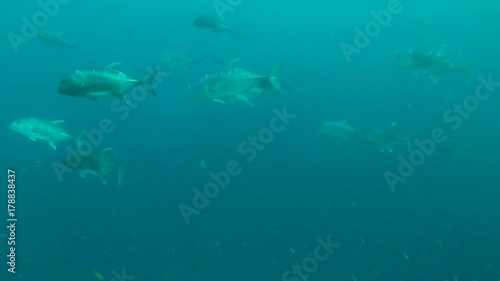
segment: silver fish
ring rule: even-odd
[[[330,136],[336,137],[340,137],[344,139],[346,139],[352,134],[356,132],[357,132],[357,130],[350,126],[347,122],[347,120],[344,120],[340,121],[331,121],[325,122],[321,125],[320,132],[323,134]]]
[[[372,131],[367,140],[369,144],[373,146],[382,152],[386,152],[393,153],[394,151],[394,147],[402,144],[406,144],[409,151],[411,151],[411,138],[410,138],[413,133],[408,137],[404,137],[400,134],[396,128],[396,121],[387,126],[379,127],[375,127]]]
[[[71,136],[58,124],[65,122],[62,120],[54,121],[50,121],[41,119],[33,118],[22,118],[11,123],[9,127],[12,130],[20,134],[24,135],[28,137],[34,141],[40,140],[48,142],[50,146],[54,149],[56,149],[56,144],[71,139]]]
[[[250,100],[262,95],[265,95],[279,93],[285,93],[277,77],[277,73],[281,66],[281,64],[274,68],[271,74],[266,76],[256,74],[247,70],[233,67],[234,63],[238,60],[234,60],[226,71],[206,75],[200,79],[199,85],[197,85],[198,97],[204,99],[209,99],[221,103],[241,101],[253,106]]]
[[[103,96],[112,96],[122,98],[129,91],[136,87],[143,85],[156,97],[156,93],[151,86],[151,82],[154,78],[158,71],[153,72],[148,79],[144,81],[138,80],[118,69],[117,67],[120,63],[114,63],[102,68],[95,68],[79,70],[75,71],[70,77],[61,79],[58,86],[58,93],[65,95],[79,97],[86,97],[96,101],[96,97]]]
[[[185,70],[189,70],[187,68],[188,65],[201,62],[206,59],[206,57],[202,57],[197,59],[192,58],[184,53],[180,52],[182,53],[164,53],[160,59],[160,63],[164,64],[170,68],[181,68]]]
[[[68,40],[64,38],[63,34],[60,32],[47,31],[43,31],[38,34],[38,39],[39,37],[40,41],[47,45],[60,48],[63,49],[75,48],[76,46],[68,41]]]
[[[430,79],[435,83],[437,83],[437,78],[455,72],[461,72],[468,78],[472,69],[466,69],[459,67],[448,57],[444,54],[443,50],[448,45],[442,45],[432,51],[425,52],[413,50],[408,50],[401,52],[396,52],[396,62],[401,67],[408,70],[415,75],[421,73],[429,76]]]

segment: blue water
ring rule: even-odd
[[[187,281],[282,280],[390,281],[498,280],[500,263],[498,236],[500,151],[498,89],[476,107],[456,130],[442,115],[474,94],[482,76],[500,82],[498,41],[500,7],[496,1],[401,1],[398,13],[347,61],[339,46],[343,42],[353,45],[356,25],[362,29],[374,19],[370,12],[387,9],[388,1],[228,1],[236,6],[223,14],[224,22],[236,31],[233,37],[195,28],[191,23],[200,14],[218,15],[212,1],[69,1],[60,7],[35,34],[45,29],[63,33],[77,48],[64,51],[44,44],[35,37],[17,45],[11,43],[12,32],[22,37],[23,17],[33,22],[33,16],[43,10],[36,1],[4,4],[0,33],[5,35],[0,44],[2,83],[1,154],[2,168],[16,171],[16,273],[8,273],[7,228],[1,227],[2,280],[183,280]],[[188,66],[188,70],[161,68],[170,74],[157,87],[158,98],[149,95],[124,117],[110,108],[115,99],[107,97],[94,101],[57,94],[58,81],[78,69],[120,62],[128,74],[141,79],[148,74],[146,67],[156,67],[163,52],[182,52],[194,57],[208,56],[206,61]],[[59,181],[52,164],[67,157],[64,143],[55,151],[43,141],[34,142],[8,129],[10,122],[27,117],[64,121],[63,127],[73,136],[96,129],[103,118],[110,118],[115,128],[96,149],[111,147],[118,167],[129,160],[122,189],[118,186],[117,173],[110,175],[106,186],[96,177],[67,173]],[[240,58],[239,67],[261,74],[268,74],[278,62],[285,62],[279,77],[283,85],[291,85],[287,95],[256,100],[253,107],[241,103],[219,104],[197,98],[195,87],[205,74],[221,71],[235,58]],[[437,127],[465,145],[449,154],[438,147],[407,177],[390,188],[384,175],[388,171],[397,175],[401,157],[408,160],[409,152],[404,145],[396,146],[394,153],[382,153],[365,141],[373,128],[396,122],[400,134],[418,140],[428,139]],[[395,52],[410,49],[429,51],[448,43],[444,53],[461,66],[475,65],[468,81],[459,73],[447,74],[435,84],[425,75],[415,76],[395,65]],[[228,163],[238,163],[238,172],[217,195],[197,203],[206,205],[188,218],[180,213],[179,206],[193,206],[195,191],[214,181],[210,174],[225,170]],[[251,160],[238,147],[248,148],[248,139],[269,127],[278,110],[295,115]],[[324,121],[347,120],[359,132],[347,140],[320,135],[318,129]],[[2,192],[2,220],[7,224],[7,192]],[[329,240],[340,245],[329,253],[319,241]],[[314,254],[317,248],[328,257],[320,262]],[[290,273],[298,263],[305,275]]]

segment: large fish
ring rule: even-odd
[[[156,93],[152,87],[151,83],[158,71],[153,72],[145,81],[138,80],[118,69],[119,63],[114,63],[102,68],[95,68],[79,70],[75,71],[70,77],[61,79],[58,86],[58,93],[65,95],[79,97],[86,97],[96,101],[96,97],[105,96],[113,96],[122,99],[125,94],[134,88],[145,84],[146,89],[156,96]]]
[[[262,95],[266,95],[280,93],[285,93],[279,82],[277,74],[282,64],[280,64],[274,68],[270,75],[265,76],[256,74],[247,70],[232,67],[238,59],[232,62],[227,70],[218,73],[208,74],[201,78],[197,87],[198,93],[198,97],[204,99],[209,99],[221,103],[241,101],[253,106],[250,100]]]
[[[39,33],[38,37],[40,41],[47,45],[60,48],[60,49],[64,49],[75,48],[76,46],[68,41],[63,35],[61,32],[45,31],[43,31]]]
[[[367,140],[369,144],[370,144],[382,152],[386,152],[393,153],[394,151],[394,147],[398,145],[406,144],[409,151],[411,151],[411,138],[410,138],[413,133],[408,137],[404,137],[400,134],[396,128],[396,122],[392,122],[389,126],[377,127],[373,129]]]
[[[224,24],[219,20],[215,17],[210,15],[199,15],[201,16],[196,17],[193,23],[194,26],[201,29],[207,29],[212,31],[217,34],[231,31],[231,30],[228,26]]]
[[[160,63],[166,65],[170,68],[181,68],[185,70],[187,70],[188,65],[196,63],[201,62],[206,59],[206,55],[205,57],[198,58],[196,59],[192,58],[184,53],[180,52],[182,53],[164,53],[160,59]]]
[[[28,137],[34,141],[40,140],[48,142],[50,146],[54,149],[56,149],[56,144],[68,140],[72,138],[59,124],[65,121],[60,120],[58,121],[50,121],[41,119],[33,118],[22,118],[11,123],[9,127],[12,130],[20,134],[24,135]]]
[[[346,139],[352,134],[357,132],[357,130],[350,126],[347,122],[347,120],[344,120],[340,121],[331,121],[325,122],[321,125],[320,130],[322,134],[334,137],[340,137],[344,139]]]
[[[408,50],[401,52],[396,52],[397,57],[396,60],[398,65],[403,68],[408,70],[416,75],[420,73],[427,75],[435,83],[437,83],[437,78],[455,72],[462,72],[468,79],[470,72],[470,68],[466,69],[459,67],[448,57],[444,54],[443,50],[448,45],[442,45],[432,51],[426,52],[412,50]]]
[[[119,168],[116,167],[116,164],[111,154],[112,148],[107,148],[103,150],[93,150],[90,154],[86,155],[82,155],[80,154],[74,156],[81,159],[76,166],[71,165],[79,174],[83,178],[87,175],[93,175],[99,178],[104,185],[106,185],[108,176],[118,170],[118,179],[119,187],[122,187],[123,183],[124,171],[126,167],[130,162],[129,160],[123,165]],[[81,145],[80,136],[77,140],[77,147]],[[82,149],[76,149],[79,151]],[[76,151],[73,153],[77,153]]]

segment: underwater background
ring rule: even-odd
[[[495,1],[400,1],[401,10],[365,46],[347,60],[340,43],[354,44],[355,27],[363,28],[374,19],[372,14],[388,8],[387,0],[341,1],[233,1],[166,1],[60,0],[59,9],[35,34],[45,29],[60,32],[77,48],[64,50],[43,44],[36,36],[15,47],[8,34],[22,35],[23,16],[32,21],[35,14],[43,10],[37,0],[4,3],[0,33],[6,35],[0,44],[2,115],[0,127],[2,168],[16,171],[16,274],[8,272],[7,227],[0,230],[2,265],[1,280],[115,280],[242,281],[247,280],[326,281],[500,280],[499,205],[500,133],[498,88],[455,130],[443,118],[442,114],[474,93],[482,78],[500,81],[499,4]],[[58,81],[78,69],[120,62],[128,75],[141,78],[148,74],[147,67],[155,68],[164,52],[184,52],[193,57],[208,57],[204,62],[187,66],[187,70],[160,67],[169,74],[157,88],[158,97],[149,95],[124,117],[110,109],[115,98],[105,97],[96,102],[57,94]],[[8,129],[13,120],[29,117],[61,121],[71,136],[98,128],[102,118],[110,118],[117,129],[105,135],[98,149],[112,148],[118,166],[131,160],[125,171],[123,187],[119,187],[115,172],[104,186],[97,177],[80,177],[77,172],[66,173],[60,181],[51,164],[68,156],[63,144],[56,151],[42,141],[35,142]],[[255,101],[254,107],[241,103],[220,104],[196,98],[196,86],[204,75],[222,71],[237,57],[240,67],[266,76],[278,62],[285,62],[278,78],[290,89],[283,96]],[[447,149],[437,148],[411,175],[391,189],[386,179],[386,171],[397,173],[401,157],[408,159],[409,152],[403,144],[392,153],[382,153],[365,141],[374,127],[395,123],[402,135],[421,140],[429,138],[435,128],[441,128],[461,145]],[[463,67],[475,64],[469,81],[458,72],[440,78],[436,85],[425,75],[415,76],[395,65],[395,52],[408,49],[429,51],[447,43],[446,54]],[[209,174],[223,171],[231,160],[239,162],[241,171],[187,223],[179,208],[180,204],[194,205],[195,192],[214,180]],[[250,162],[237,147],[269,126],[273,117],[284,110],[295,116]],[[322,122],[347,120],[359,132],[348,139],[327,137],[318,132]],[[236,31],[232,36],[195,28],[192,23],[202,13],[216,16]],[[337,245],[324,261],[313,261],[315,249],[329,239]],[[306,275],[289,274],[296,265],[310,269]],[[1,202],[7,206],[7,181]],[[8,226],[6,206],[0,217]],[[230,8],[221,17],[221,3]]]

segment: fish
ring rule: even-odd
[[[201,15],[197,17],[196,17],[193,23],[194,26],[200,29],[205,29],[213,31],[216,34],[224,33],[226,32],[230,32],[232,28],[230,28],[221,21],[215,17],[210,15]]]
[[[106,96],[113,96],[122,99],[125,94],[134,88],[143,85],[149,92],[155,96],[157,95],[151,84],[151,83],[158,71],[157,69],[144,81],[138,80],[118,69],[119,63],[114,63],[102,68],[93,68],[77,70],[67,78],[62,78],[59,83],[57,90],[60,94],[69,96],[90,98],[95,101],[97,97]]]
[[[111,153],[113,149],[111,148],[107,148],[100,150],[93,149],[90,153],[85,154],[76,152],[79,151],[85,151],[84,144],[81,133],[76,140],[76,145],[77,149],[73,153],[79,154],[74,157],[82,159],[75,165],[66,161],[67,165],[73,167],[74,170],[78,172],[81,177],[84,178],[88,175],[92,175],[98,177],[104,185],[107,185],[107,177],[117,171],[118,173],[118,179],[119,187],[122,188],[125,169],[131,161],[127,161],[125,164],[118,168]]]
[[[396,122],[389,124],[391,125],[380,127],[375,127],[367,139],[368,143],[378,149],[379,151],[393,153],[394,151],[394,147],[398,145],[405,144],[407,145],[408,151],[411,151],[411,137],[413,133],[408,137],[404,137],[400,134],[396,128]]]
[[[467,80],[469,78],[472,66],[467,69],[458,67],[457,64],[444,54],[444,50],[447,45],[443,44],[432,51],[426,52],[415,50],[408,50],[400,52],[396,52],[396,64],[404,69],[408,70],[415,75],[419,73],[427,75],[435,83],[437,83],[437,79],[442,76],[452,73],[458,72],[462,72]]]
[[[57,149],[56,145],[61,142],[64,142],[73,138],[59,125],[64,122],[64,120],[50,121],[42,119],[34,118],[23,118],[15,121],[10,124],[9,128],[13,131],[26,136],[34,141],[40,140],[45,141],[55,150]]]
[[[350,126],[347,122],[347,120],[344,120],[340,121],[331,121],[325,122],[321,125],[320,130],[321,133],[325,135],[336,137],[340,137],[344,139],[348,139],[348,137],[352,134],[357,132],[357,130]]]
[[[43,31],[38,34],[38,39],[39,37],[40,41],[49,46],[56,47],[64,50],[65,49],[76,48],[76,45],[75,45],[71,43],[65,38],[64,37],[62,32],[47,31]]]
[[[198,97],[202,99],[207,99],[220,103],[235,102],[240,101],[252,106],[254,105],[250,100],[262,95],[268,95],[281,94],[285,92],[281,86],[277,77],[278,72],[283,63],[278,64],[273,70],[270,75],[259,75],[244,69],[234,67],[234,65],[239,59],[232,61],[228,68],[224,71],[217,73],[208,74],[201,78],[199,84],[197,85]]]
[[[160,59],[160,63],[164,64],[170,68],[181,68],[185,70],[189,70],[187,68],[188,65],[201,62],[206,59],[206,56],[196,59],[194,59],[185,54],[186,53],[180,52],[182,53],[164,53]]]

